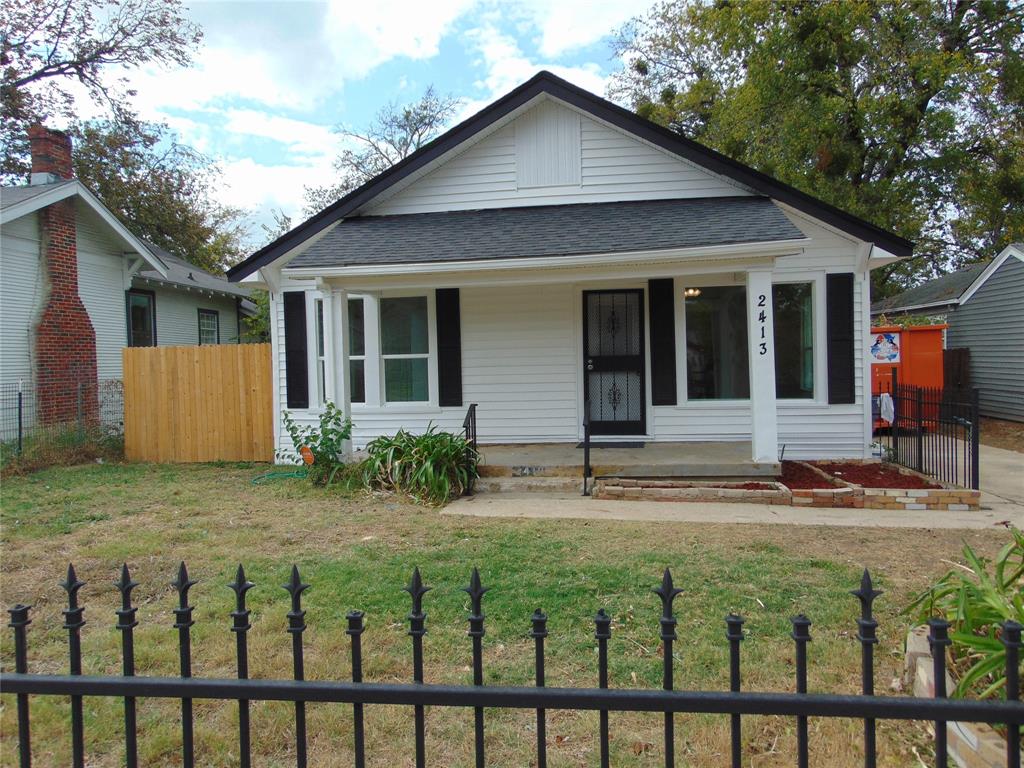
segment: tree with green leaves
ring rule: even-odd
[[[105,205],[135,233],[175,255],[214,273],[219,273],[242,257],[245,251],[245,229],[242,223],[243,211],[219,203],[211,194],[220,179],[220,169],[209,159],[189,147],[180,144],[164,125],[139,123],[128,126],[112,121],[75,124],[70,131],[74,144],[73,160],[75,175],[102,200]]]
[[[133,95],[124,76],[114,74],[152,64],[170,67],[188,66],[201,39],[201,30],[184,18],[181,0],[5,0],[0,23],[0,176],[25,176],[28,171],[27,127],[34,122],[69,121],[77,118],[76,99],[85,95],[108,112],[108,118],[129,127],[137,122],[130,102]]]
[[[800,189],[917,242],[914,258],[874,272],[877,296],[897,292],[920,279],[990,257],[1007,243],[1024,238],[1024,5],[1006,0],[818,0],[756,0],[706,3],[699,0],[667,0],[619,32],[616,50],[628,65],[612,84],[612,95],[630,102],[639,114],[670,127]]]
[[[440,134],[453,117],[460,104],[459,100],[449,95],[439,95],[431,85],[417,102],[404,105],[389,103],[378,112],[365,131],[359,131],[339,125],[335,130],[348,145],[333,162],[338,175],[337,183],[322,187],[306,187],[304,193],[306,204],[304,211],[307,215],[315,214],[369,179],[383,172]]]

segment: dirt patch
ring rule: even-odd
[[[1024,453],[1024,423],[1005,420],[982,417],[979,440],[982,444],[1007,450]]]
[[[929,482],[915,475],[901,473],[895,468],[886,464],[876,463],[863,464],[840,462],[814,462],[815,466],[832,475],[847,482],[867,488],[910,489],[937,489],[943,487]]]
[[[777,480],[790,489],[808,490],[819,489],[832,489],[836,486],[809,468],[797,462],[791,461],[782,461],[782,473]]]

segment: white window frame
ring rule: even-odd
[[[315,409],[323,409],[327,399],[327,349],[328,345],[327,330],[327,325],[329,318],[325,297],[317,293],[312,293],[313,337],[313,344],[311,352],[313,360],[314,375],[312,379],[316,385],[316,393],[315,404],[311,402],[311,407]]]
[[[379,295],[376,316],[377,360],[379,404],[382,408],[407,410],[421,408],[438,409],[437,371],[438,367],[437,350],[435,292],[431,290],[384,291]],[[398,298],[425,298],[427,303],[428,353],[393,354],[385,355],[382,348],[383,344],[380,304],[384,300]],[[385,360],[392,359],[423,359],[427,359],[428,399],[424,401],[388,401],[386,397]],[[364,314],[364,327],[368,326],[367,319]],[[370,352],[368,344],[366,351]]]
[[[353,408],[367,405],[370,397],[367,367],[367,362],[369,349],[368,338],[368,320],[369,314],[368,309],[369,297],[359,294],[350,294],[347,298],[345,310],[345,332],[349,338],[349,356],[350,378],[344,385],[349,388],[350,400],[352,391],[351,377],[352,363],[358,361],[363,361],[363,380],[364,402],[350,401]],[[351,328],[349,308],[352,303],[357,301],[362,304],[363,312],[363,354],[359,355],[351,353]]]
[[[777,396],[777,401],[788,405],[821,405],[823,386],[827,392],[827,362],[823,354],[827,341],[822,321],[825,311],[824,304],[825,298],[823,285],[824,275],[820,273],[801,275],[783,275],[783,279],[776,279],[773,275],[772,286],[792,284],[811,284],[812,357],[813,373],[813,392],[811,398],[785,398]],[[773,325],[775,319],[773,313]]]

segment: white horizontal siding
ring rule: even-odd
[[[34,212],[3,225],[0,235],[0,383],[15,383],[22,379],[30,386],[34,374],[33,365],[34,331],[48,289],[39,251],[39,233],[37,216]]]
[[[199,341],[198,330],[198,309],[207,309],[217,311],[219,315],[220,331],[220,343],[237,343],[238,327],[235,300],[211,296],[174,288],[166,288],[154,288],[156,313],[157,341],[159,346],[197,345]],[[152,288],[152,284],[147,284],[145,288]]]
[[[659,406],[654,408],[654,422],[653,435],[657,441],[744,441],[751,439],[751,410],[748,402],[719,403],[712,401],[697,402],[692,401],[682,406]]]
[[[77,249],[79,294],[91,320],[96,340],[97,368],[99,380],[120,379],[122,375],[122,350],[127,344],[125,297],[124,290],[125,286],[123,245],[111,235],[109,226],[85,205],[79,203],[77,222]]]
[[[748,195],[746,190],[703,169],[652,146],[620,130],[599,122],[550,100],[524,113],[511,123],[474,144],[368,211],[374,215],[399,214],[516,206],[672,198]],[[565,126],[578,124],[580,132],[578,142],[569,141]],[[553,165],[551,156],[572,151],[574,158],[562,157]],[[558,151],[536,145],[539,140],[558,147]],[[519,166],[524,175],[517,174],[517,152],[520,157]],[[562,183],[576,177],[576,183]]]

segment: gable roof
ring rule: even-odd
[[[884,298],[872,304],[871,313],[876,314],[884,312],[903,312],[908,310],[933,308],[958,304],[961,296],[984,270],[988,265],[988,261],[930,280],[895,296]]]
[[[1011,255],[1024,263],[1024,243],[1012,243],[996,256],[975,279],[960,297],[960,304],[966,303],[1003,264]]]
[[[212,292],[245,299],[251,294],[249,289],[228,281],[225,277],[211,273],[191,263],[171,254],[165,250],[148,241],[143,241],[146,245],[167,266],[167,274],[162,275],[154,269],[140,270],[135,276],[151,283],[159,283],[201,291]]]
[[[496,208],[454,212],[349,217],[289,263],[289,268],[416,264],[651,251],[745,243],[806,241],[806,237],[769,198],[759,197],[679,199]]]
[[[827,223],[862,240],[874,243],[897,256],[909,256],[914,245],[907,240],[815,198],[681,135],[638,116],[632,112],[572,84],[546,71],[541,71],[532,78],[385,171],[344,196],[334,203],[261,249],[228,271],[228,278],[235,282],[269,264],[306,240],[348,216],[392,186],[428,165],[538,96],[547,94],[678,156]]]
[[[167,267],[161,260],[140,238],[135,235],[91,192],[77,178],[53,183],[22,186],[0,187],[0,224],[5,224],[65,199],[76,196],[92,209],[120,238],[129,247],[161,275],[166,275]]]

